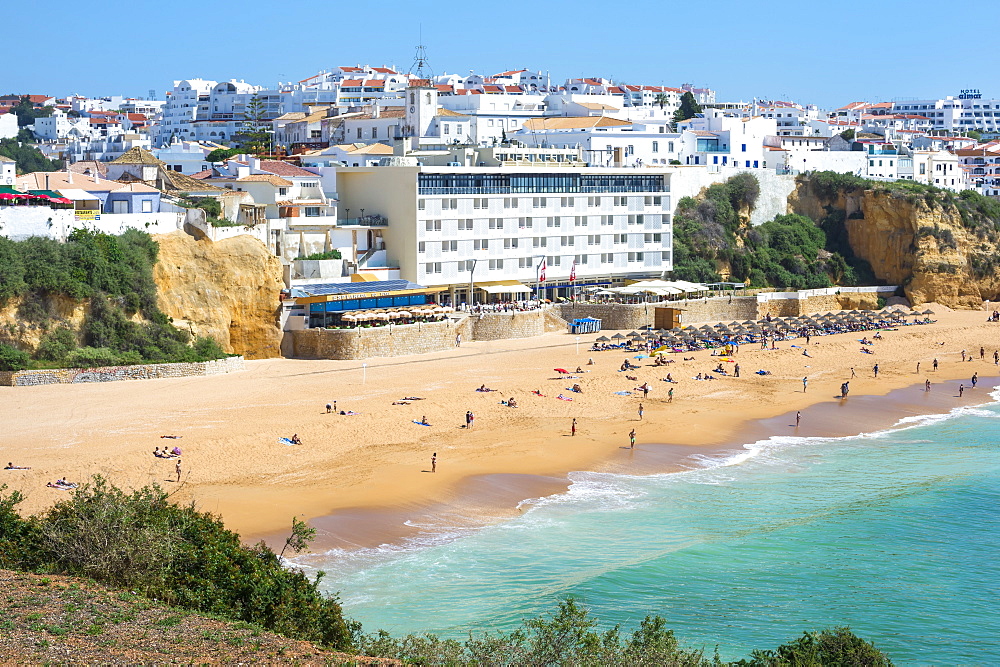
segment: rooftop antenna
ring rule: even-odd
[[[426,47],[422,43],[417,45],[415,55],[414,61],[407,74],[415,74],[417,78],[424,79],[430,79],[433,75],[433,71],[430,67]],[[419,31],[419,42],[422,42],[422,24],[420,24]]]

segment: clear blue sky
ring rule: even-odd
[[[437,0],[365,2],[244,0],[240,2],[136,0],[126,3],[87,3],[76,0],[53,0],[43,4],[20,2],[4,8],[4,50],[12,60],[0,77],[0,92],[146,96],[151,88],[161,97],[175,79],[199,77],[216,80],[235,78],[267,86],[308,77],[321,69],[340,64],[395,64],[405,72],[412,63],[421,25],[433,72],[464,73],[471,69],[484,74],[523,67],[546,70],[558,81],[581,75],[613,77],[623,83],[677,86],[686,81],[718,90],[720,100],[793,99],[831,108],[856,100],[885,101],[900,97],[938,97],[977,87],[987,96],[1000,97],[1000,69],[988,65],[988,40],[969,43],[955,27],[977,25],[974,17],[944,19],[948,29],[938,30],[942,5],[924,0],[886,0],[876,3],[770,3],[722,0],[716,2],[507,0],[500,2],[442,2]]]

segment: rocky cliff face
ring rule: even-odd
[[[242,354],[248,358],[268,358],[280,356],[281,332],[278,325],[282,269],[280,262],[257,240],[249,236],[240,236],[216,242],[205,239],[197,240],[182,232],[153,236],[160,248],[154,276],[158,291],[160,309],[174,320],[176,326],[189,329],[196,335],[211,335],[230,353]]]
[[[1000,300],[1000,273],[994,263],[1000,251],[995,234],[982,227],[971,229],[964,223],[961,209],[944,197],[926,197],[910,192],[885,189],[862,189],[818,194],[809,182],[800,182],[788,200],[789,212],[804,215],[818,221],[838,212],[843,216],[851,248],[857,256],[868,261],[878,278],[888,284],[902,285],[912,305],[935,302],[958,308],[981,308],[983,300]]]

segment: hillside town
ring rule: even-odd
[[[303,79],[269,87],[240,80],[177,79],[163,95],[150,89],[148,99],[24,93],[0,96],[0,138],[35,146],[53,169],[28,171],[0,154],[0,233],[14,240],[40,235],[63,240],[78,226],[119,234],[130,226],[157,234],[182,229],[215,241],[246,233],[259,239],[284,264],[287,299],[281,321],[285,330],[342,324],[347,311],[375,305],[409,306],[432,302],[459,309],[495,302],[526,304],[571,298],[583,288],[607,290],[638,280],[671,278],[674,216],[678,200],[742,173],[752,173],[764,191],[788,195],[799,173],[830,171],[886,182],[906,181],[1000,198],[1000,102],[971,89],[937,99],[850,103],[828,111],[806,102],[774,100],[726,101],[714,90],[685,83],[675,87],[626,84],[602,77],[556,80],[547,71],[524,68],[491,74],[430,74],[393,67],[356,64],[333,67]],[[755,225],[779,213],[761,206]]]

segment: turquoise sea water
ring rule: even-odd
[[[690,472],[646,477],[574,472],[569,492],[532,502],[517,519],[480,529],[440,533],[400,546],[354,552],[332,552],[308,561],[328,572],[327,586],[340,592],[347,614],[372,630],[382,627],[394,633],[429,632],[461,638],[471,629],[510,629],[524,617],[551,612],[562,597],[577,596],[605,624],[635,625],[645,614],[662,614],[685,645],[720,649],[723,658],[746,657],[752,648],[771,648],[807,630],[846,624],[903,664],[1000,664],[1000,403],[907,421],[898,429],[841,439],[779,437],[745,446],[745,451],[725,459],[704,460]]]

